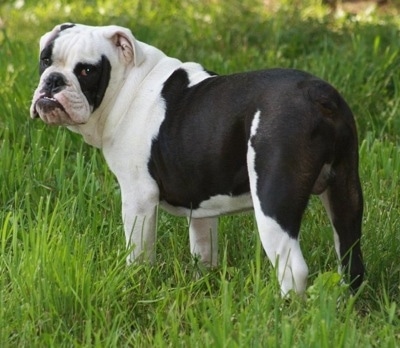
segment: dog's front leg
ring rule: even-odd
[[[154,262],[155,258],[156,227],[157,207],[159,200],[159,193],[156,184],[145,175],[140,172],[133,172],[123,166],[121,168],[117,167],[115,171],[121,189],[122,209],[122,216],[126,241],[126,247],[131,251],[127,258],[128,265],[134,261]]]
[[[126,246],[131,252],[127,258],[127,263],[129,264],[136,260],[148,262],[153,262],[155,258],[156,224],[158,196],[156,191],[152,186],[148,185],[137,186],[126,180],[120,180],[121,193],[122,199],[122,213],[126,242]]]
[[[126,247],[132,250],[127,258],[127,263],[129,264],[136,260],[138,260],[152,263],[155,259],[156,226],[156,208],[154,208],[145,215],[141,215],[135,214],[135,212],[127,208],[123,208],[124,226],[126,241]]]

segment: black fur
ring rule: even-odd
[[[257,175],[257,192],[264,214],[275,219],[292,238],[298,237],[302,217],[311,193],[327,192],[335,228],[339,236],[344,268],[349,272],[355,288],[361,283],[364,271],[360,246],[363,198],[358,175],[358,158],[357,135],[352,113],[344,100],[334,88],[325,82],[305,72],[287,69],[275,69],[224,76],[214,76],[191,87],[186,70],[178,69],[165,81],[162,93],[166,106],[166,114],[157,138],[153,141],[148,169],[160,188],[160,199],[174,206],[196,209],[204,201],[215,195],[239,195],[250,191],[246,159],[251,125],[256,112],[260,111],[260,122],[256,133],[250,140],[255,152],[255,168]],[[324,164],[329,164],[331,169],[320,178],[319,174]]]
[[[96,110],[101,103],[103,99],[104,95],[109,83],[111,72],[111,65],[108,59],[105,55],[102,55],[100,61],[96,64],[92,64],[78,63],[74,69],[74,73],[77,77],[81,87],[82,92],[86,97],[89,103],[89,105],[93,106],[93,111]],[[81,75],[83,71],[85,71],[85,75]]]

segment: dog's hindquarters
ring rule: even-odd
[[[318,105],[324,117],[325,122],[334,132],[332,158],[329,173],[326,177],[326,189],[315,193],[319,194],[322,202],[327,212],[333,227],[336,252],[341,262],[341,270],[344,275],[348,275],[352,289],[357,289],[363,281],[364,271],[363,260],[360,245],[363,208],[363,198],[358,169],[359,162],[357,133],[353,114],[344,99],[329,85],[319,83],[309,89],[310,99]]]
[[[300,293],[305,290],[308,270],[300,249],[298,238],[301,220],[311,194],[319,194],[327,210],[334,227],[336,248],[344,270],[350,273],[350,279],[354,287],[360,286],[364,272],[360,246],[362,210],[362,193],[358,173],[358,155],[357,136],[352,113],[343,99],[334,88],[320,80],[308,80],[302,86],[302,94],[295,92],[288,97],[279,98],[278,103],[287,106],[280,107],[278,112],[270,104],[267,110],[257,112],[252,120],[247,156],[250,184],[257,222],[261,240],[268,257],[276,267],[283,295],[292,289]]]

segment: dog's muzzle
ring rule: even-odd
[[[58,94],[64,90],[67,86],[67,81],[64,75],[57,72],[53,72],[44,80],[42,89],[39,92],[39,96],[35,102],[33,107],[32,114],[32,118],[36,118],[40,116],[46,123],[52,124],[67,123],[71,123],[65,121],[70,118],[63,105],[59,101],[56,96]]]

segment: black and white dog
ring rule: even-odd
[[[254,209],[261,241],[267,255],[276,268],[283,295],[292,290],[301,293],[305,290],[308,270],[299,245],[299,231],[303,213],[311,194],[319,194],[333,225],[335,246],[343,267],[355,289],[362,282],[364,270],[360,245],[363,201],[358,172],[358,150],[356,128],[351,110],[335,89],[325,82],[305,72],[286,69],[275,69],[221,76],[210,73],[197,63],[185,63],[167,56],[156,48],[136,40],[128,29],[116,26],[96,27],[64,23],[43,36],[40,42],[40,82],[34,94],[30,112],[33,118],[40,117],[45,123],[64,126],[81,134],[86,142],[101,149],[110,168],[117,178],[121,188],[123,217],[127,246],[133,248],[128,263],[140,257],[146,260],[153,260],[156,234],[156,209],[158,204],[168,212],[189,218],[190,248],[206,265],[215,266],[217,262],[217,220],[220,215]]]

